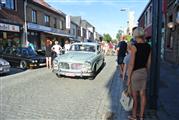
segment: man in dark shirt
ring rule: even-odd
[[[118,43],[117,52],[117,62],[119,66],[120,72],[120,77],[122,77],[122,76],[124,65],[123,61],[125,56],[126,56],[127,48],[127,44],[124,39],[123,37],[122,40]]]

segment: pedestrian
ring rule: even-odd
[[[65,43],[64,47],[65,51],[66,54],[69,50],[71,46],[71,45],[67,39],[65,42]]]
[[[51,49],[52,45],[52,41],[48,38],[47,37],[46,44],[46,49],[45,53],[46,59],[46,66],[49,70],[49,67],[51,70],[52,66],[52,50]]]
[[[137,27],[134,31],[133,35],[136,41],[136,42],[131,48],[131,58],[130,60],[128,81],[127,85],[132,87],[131,88],[132,95],[134,102],[132,111],[132,115],[130,116],[129,117],[130,120],[137,120],[137,118],[138,112],[137,114],[138,106],[138,92],[140,95],[140,105],[141,107],[139,115],[140,120],[143,120],[144,118],[144,114],[146,103],[146,92],[147,74],[147,69],[148,71],[150,67],[151,55],[151,49],[149,44],[145,42],[144,37],[144,32],[143,28],[139,27]]]
[[[122,77],[123,81],[124,79],[125,81],[128,76],[128,69],[131,55],[131,43],[130,41],[127,45],[127,50],[126,54],[127,54],[124,58],[123,62],[124,64],[124,68]]]
[[[131,40],[130,41],[132,45],[136,43],[136,41],[134,37],[132,37]],[[134,30],[138,27],[133,27],[132,30],[132,36],[133,36],[133,34]]]
[[[118,44],[116,51],[117,51],[117,62],[119,66],[120,72],[120,77],[122,78],[123,71],[124,65],[123,61],[125,56],[126,56],[127,48],[127,44],[124,39],[124,37],[122,37],[122,38]]]
[[[58,43],[58,41],[55,41],[55,46],[54,44],[52,48],[51,48],[54,53],[55,53],[55,57],[58,57],[59,56],[62,49],[62,48]]]
[[[113,43],[110,41],[108,45],[109,50],[109,54],[112,55],[113,49]]]

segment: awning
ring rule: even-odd
[[[70,37],[70,35],[66,34],[55,33],[51,32],[47,32],[43,31],[46,33],[59,36],[66,37]]]

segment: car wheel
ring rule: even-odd
[[[23,69],[27,69],[27,62],[25,61],[20,61],[20,68]]]
[[[56,73],[56,76],[59,78],[63,77],[61,75]]]

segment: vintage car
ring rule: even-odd
[[[71,45],[70,50],[66,53],[60,56],[55,58],[53,61],[53,71],[57,76],[58,77],[64,76],[75,77],[87,77],[91,80],[93,80],[95,77],[98,71],[102,66],[104,63],[104,56],[102,52],[101,53],[101,48],[99,44],[97,43],[75,43]]]
[[[8,62],[5,60],[1,58],[0,59],[0,74],[8,73],[10,70],[10,66],[9,62]]]
[[[47,65],[46,64],[46,60],[44,56],[41,56],[39,55],[30,48],[22,47],[17,48],[9,47],[10,48],[6,48],[4,52],[2,53],[1,57],[6,60],[12,65],[10,66],[16,66],[23,69],[31,68],[35,68],[43,66]]]

